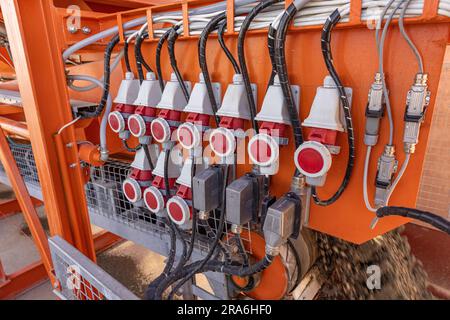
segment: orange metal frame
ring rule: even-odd
[[[28,192],[5,137],[5,133],[27,139],[31,136],[25,125],[0,116],[0,161],[3,165],[17,198],[0,204],[0,218],[4,218],[9,215],[22,211],[35,243],[41,257],[41,261],[32,264],[12,274],[8,275],[5,273],[0,259],[0,299],[10,298],[39,283],[48,278],[54,287],[58,287],[58,282],[54,276],[52,262],[48,244],[47,238],[34,206],[42,205],[42,202],[31,197]],[[101,231],[94,235],[94,248],[97,253],[101,252],[121,240],[121,238],[106,231]]]
[[[9,34],[13,58],[15,62],[19,89],[22,94],[27,128],[4,120],[1,125],[3,130],[14,129],[30,140],[33,148],[52,234],[58,234],[70,242],[83,253],[95,261],[95,249],[89,222],[85,197],[83,173],[79,165],[79,151],[76,142],[80,136],[91,137],[98,131],[96,122],[84,123],[81,128],[69,127],[60,136],[54,133],[72,119],[65,77],[65,67],[61,59],[61,52],[70,45],[86,37],[80,33],[71,34],[66,29],[67,12],[63,9],[55,8],[51,0],[0,0],[4,21]],[[352,0],[349,21],[338,25],[333,35],[334,61],[345,85],[354,88],[353,109],[357,146],[357,161],[353,178],[347,191],[337,203],[327,208],[312,206],[310,227],[356,243],[361,243],[405,223],[406,219],[392,218],[382,220],[375,231],[368,227],[373,216],[364,207],[361,190],[364,147],[362,141],[365,106],[367,102],[367,92],[376,69],[376,53],[372,30],[365,28],[365,22],[361,20],[361,0]],[[418,188],[429,129],[445,48],[449,40],[450,28],[449,19],[437,15],[438,0],[426,0],[422,16],[407,19],[408,28],[423,55],[430,78],[430,90],[434,93],[421,134],[421,142],[399,189],[408,186],[407,192],[397,192],[392,199],[393,204],[414,206]],[[287,42],[288,60],[291,82],[301,86],[301,119],[306,117],[317,87],[321,85],[326,71],[320,52],[320,39],[321,25],[297,28],[291,28]],[[397,128],[395,144],[400,147],[405,96],[415,74],[415,64],[406,44],[400,38],[398,30],[394,27],[388,36],[386,66]],[[140,16],[146,16],[150,23],[154,13],[173,10],[183,11],[184,26],[188,26],[188,9],[213,2],[196,0],[132,10],[115,14],[102,14],[82,11],[82,25],[90,26],[94,33],[118,24],[123,35],[122,23]],[[258,103],[262,101],[270,70],[269,58],[265,49],[266,30],[249,31],[247,46],[248,63],[252,81],[258,85]],[[197,37],[189,34],[189,28],[185,32],[177,43],[179,65],[185,79],[194,82],[198,81]],[[221,83],[224,89],[231,80],[233,73],[231,66],[223,63],[224,57],[217,42],[211,40],[208,44],[208,60],[213,80]],[[281,150],[282,171],[273,179],[273,192],[279,196],[288,190],[294,166],[292,160],[293,144]],[[324,197],[333,193],[342,179],[346,156],[336,157],[326,187],[319,193]],[[150,38],[144,45],[144,53],[153,58],[157,41],[152,35],[153,24],[149,23]],[[81,54],[102,51],[106,39],[84,50]],[[227,43],[231,49],[236,47],[236,33],[229,27]],[[228,22],[231,27],[234,22],[233,15],[234,1],[228,0]],[[164,54],[162,63],[165,79],[171,72],[168,57]],[[99,72],[101,64],[96,63],[75,69],[92,68],[91,72]],[[342,134],[338,139],[346,154],[345,138]],[[118,79],[114,79],[112,93],[117,89]],[[117,139],[110,134],[112,146],[117,144]],[[240,173],[249,170],[250,166],[241,166]],[[375,150],[375,154],[381,153],[382,143]],[[386,141],[385,129],[379,141]],[[374,179],[375,170],[371,170],[369,179]],[[398,152],[399,160],[403,161],[403,152]],[[187,66],[182,61],[190,61]],[[24,205],[33,205],[28,201]]]

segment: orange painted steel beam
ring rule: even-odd
[[[52,271],[53,269],[50,251],[48,244],[47,236],[43,228],[33,202],[29,194],[26,186],[21,175],[7,141],[3,132],[0,129],[0,160],[4,168],[19,203],[24,216],[42,260],[46,271],[53,283],[54,279]]]
[[[30,135],[27,127],[25,123],[20,122],[3,117],[0,116],[0,127],[3,131],[13,135],[16,135],[27,139],[28,140],[30,139]]]
[[[26,290],[31,288],[41,283],[48,278],[46,270],[44,266],[41,262],[36,262],[26,267],[11,275],[7,275],[5,281],[2,283],[0,280],[0,300],[11,299],[22,293]]]
[[[17,199],[8,199],[10,200],[2,201],[0,203],[0,219],[6,218],[7,217],[21,212],[21,208],[19,203]],[[39,200],[32,197],[31,198],[32,202],[34,206],[41,206],[43,203]]]
[[[107,231],[101,231],[94,235],[94,242],[96,253],[98,254],[110,248],[119,242],[123,241],[124,240],[120,237],[114,234]]]
[[[65,130],[60,138],[64,146],[72,145],[71,149],[65,146],[62,151],[66,159],[65,163],[59,163],[60,159],[53,135],[65,124],[73,119],[67,90],[64,64],[61,57],[63,38],[63,26],[57,24],[58,19],[55,15],[55,9],[51,0],[0,0],[1,7],[10,41],[13,58],[17,65],[16,70],[19,89],[23,100],[25,116],[35,157],[51,233],[62,236],[88,257],[95,261],[95,253],[80,168],[78,165],[70,166],[78,163],[78,153],[74,128],[70,127]],[[78,224],[71,223],[78,220]]]

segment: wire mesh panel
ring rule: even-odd
[[[145,207],[136,207],[127,200],[122,190],[122,184],[129,174],[130,168],[128,163],[116,160],[111,160],[103,166],[98,168],[94,167],[91,168],[91,180],[86,186],[86,195],[91,217],[100,216],[105,219],[109,219],[108,223],[115,222],[120,224],[128,229],[121,228],[122,232],[129,233],[130,230],[134,230],[158,237],[162,242],[167,242],[168,228],[165,224]],[[219,227],[219,213],[212,213],[208,221],[197,226],[197,240],[195,246],[196,249],[204,253],[208,252]],[[231,234],[229,225],[225,224],[223,232],[222,246],[228,250],[236,248],[236,244],[235,237]],[[251,253],[251,241],[250,224],[244,226],[241,236],[243,247],[249,253]],[[190,236],[188,232],[183,232],[186,241],[189,242]],[[152,249],[152,243],[147,242],[143,244]],[[108,229],[104,224],[99,226]],[[127,237],[125,233],[120,236]]]
[[[37,171],[36,165],[33,153],[30,144],[21,142],[20,143],[10,138],[7,138],[9,143],[10,148],[18,168],[30,194],[33,197],[40,200],[43,200],[41,187],[38,176]],[[0,182],[6,185],[11,186],[11,184],[8,178],[4,168],[0,162]]]
[[[160,235],[166,233],[166,228],[157,217],[144,207],[136,207],[127,200],[122,190],[123,181],[126,179],[130,169],[129,164],[118,161],[110,161],[102,167],[97,168],[91,167],[91,180],[86,186],[86,197],[90,213],[100,215],[104,217],[118,222],[136,230],[147,232]]]
[[[81,253],[60,237],[56,236],[48,240],[53,262],[56,277],[59,282],[59,288],[55,292],[60,298],[70,300],[139,300],[136,296]]]

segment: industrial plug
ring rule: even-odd
[[[207,217],[210,212],[220,207],[222,203],[221,194],[223,187],[224,182],[223,171],[220,166],[212,166],[198,173],[193,179],[193,184],[192,188],[193,192],[194,208],[199,211],[199,216],[201,215]]]
[[[375,79],[371,86],[368,97],[368,102],[365,113],[366,117],[364,143],[368,146],[374,146],[377,144],[379,135],[380,123],[381,119],[383,116],[385,108],[385,98],[383,92],[383,87],[382,76],[379,72],[375,75]]]
[[[416,75],[414,83],[409,91],[407,95],[406,108],[404,118],[405,123],[403,140],[404,144],[404,150],[407,154],[411,154],[415,152],[415,147],[418,143],[421,124],[424,120],[425,113],[426,109],[430,102],[430,98],[431,94],[428,90],[427,81],[428,83],[428,75],[420,73]]]
[[[232,225],[231,229],[233,233],[240,234],[243,226],[251,221],[258,221],[261,205],[263,199],[264,183],[264,177],[260,175],[256,175],[249,173],[231,183],[226,190],[226,221]]]
[[[375,185],[376,185],[375,200],[375,206],[384,206],[386,203],[388,193],[392,183],[393,177],[396,172],[398,168],[398,162],[395,157],[395,146],[386,145],[383,153],[378,161],[378,168]]]
[[[295,236],[299,231],[299,225],[301,218],[302,207],[300,198],[295,193],[288,193],[272,205],[267,212],[263,228],[265,242],[266,244],[266,254],[270,256],[277,256],[282,245],[285,244],[289,237]]]

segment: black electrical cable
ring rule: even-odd
[[[226,45],[225,41],[224,40],[224,33],[227,26],[227,21],[225,20],[219,25],[218,30],[218,40],[220,45],[222,49],[225,53],[228,59],[232,65],[234,70],[235,74],[239,74],[241,73],[240,68],[236,60],[231,52]]]
[[[274,57],[276,65],[276,70],[279,77],[280,83],[286,103],[286,105],[289,115],[293,131],[296,149],[303,143],[303,137],[301,125],[298,112],[296,107],[291,89],[287,70],[285,46],[287,30],[289,25],[292,21],[297,13],[297,7],[292,3],[284,12],[282,16],[276,33],[275,42]],[[299,175],[299,171],[297,169],[295,175]]]
[[[268,87],[274,84],[274,80],[276,75],[276,71],[275,50],[275,39],[277,31],[272,25],[269,26],[268,35],[268,49],[271,62],[272,66],[272,70],[269,82]]]
[[[80,111],[79,116],[83,119],[90,118],[94,118],[100,116],[104,109],[106,105],[108,99],[110,88],[110,82],[111,70],[110,66],[112,53],[117,44],[121,41],[119,35],[115,35],[109,43],[105,51],[104,58],[104,78],[103,91],[102,96],[100,102],[95,111],[91,112],[87,111]]]
[[[123,139],[122,142],[123,145],[126,150],[126,151],[131,152],[136,152],[142,148],[142,145],[139,145],[135,147],[134,148],[129,146],[127,140]]]
[[[253,128],[257,134],[259,130],[258,124],[255,118],[257,112],[255,99],[254,98],[245,57],[245,52],[244,43],[246,34],[252,22],[257,15],[263,10],[267,8],[276,3],[280,2],[280,0],[265,0],[256,5],[248,14],[242,23],[240,31],[238,37],[238,57],[240,65],[241,72],[246,89],[250,112],[250,114]]]
[[[334,68],[331,50],[331,33],[334,27],[339,21],[341,17],[338,9],[336,9],[327,19],[323,28],[321,40],[322,44],[322,51],[325,63],[328,70],[336,85],[339,92],[340,98],[343,108],[347,129],[347,137],[349,148],[349,152],[346,171],[342,183],[334,195],[327,200],[321,200],[317,194],[316,188],[312,186],[312,196],[314,201],[317,205],[326,206],[330,205],[337,201],[348,186],[354,168],[355,154],[354,135],[352,117],[349,102],[344,88],[335,68]]]
[[[169,53],[170,61],[173,71],[175,74],[182,90],[187,103],[188,102],[189,102],[190,95],[187,87],[185,83],[179,70],[175,54],[175,43],[178,38],[179,34],[178,35],[177,29],[173,28],[168,38],[168,49]]]
[[[131,72],[131,66],[129,58],[129,45],[128,41],[125,41],[124,46],[124,59],[126,67],[126,71],[129,72]]]
[[[162,74],[161,61],[161,54],[162,48],[165,42],[169,36],[172,30],[172,28],[171,28],[164,33],[159,40],[157,45],[155,57],[157,74],[159,83],[160,85],[161,91],[164,91],[165,86]],[[176,29],[176,26],[172,27]]]
[[[221,13],[210,20],[203,30],[198,43],[198,51],[199,63],[203,77],[204,79],[212,109],[216,124],[218,126],[220,122],[220,119],[217,115],[218,107],[214,93],[211,80],[208,69],[206,57],[206,46],[209,35],[217,26],[222,20],[226,19],[226,13]]]
[[[141,144],[141,145],[143,149],[148,162],[149,166],[152,172],[154,169],[154,165],[152,161],[150,152],[149,147],[147,144]]]
[[[153,300],[154,296],[156,290],[163,280],[164,280],[168,277],[169,273],[172,268],[175,261],[176,253],[176,232],[175,227],[167,217],[161,220],[165,225],[169,227],[170,243],[170,249],[167,262],[165,267],[162,273],[150,283],[146,290],[144,294],[144,300]]]
[[[192,198],[191,202],[192,212],[192,226],[190,244],[186,260],[189,261],[192,255],[194,248],[196,235],[197,231],[198,215],[197,209],[196,211],[195,206],[193,191],[193,187],[194,185],[193,181],[196,174],[196,161],[195,153],[193,153],[192,157],[191,176],[190,183],[191,181],[191,186]]]
[[[142,53],[142,46],[143,42],[148,36],[148,32],[146,32],[136,38],[135,47],[135,57],[138,74],[140,82],[142,83],[144,79],[144,75],[142,67],[143,65],[147,72],[153,72],[153,71],[149,65],[145,60]]]
[[[246,267],[241,264],[237,265],[227,264],[221,261],[215,260],[210,260],[202,269],[198,268],[202,263],[204,261],[198,261],[184,268],[177,274],[173,273],[169,285],[171,285],[180,279],[188,279],[192,278],[195,274],[209,272],[217,272],[231,275],[239,277],[245,277],[253,275],[261,272],[268,268],[272,263],[275,257],[270,255],[266,254],[261,260],[254,264],[250,266]],[[155,300],[161,300],[163,295],[155,296]]]
[[[413,219],[421,221],[431,225],[444,232],[450,235],[450,222],[442,217],[432,213],[416,209],[411,208],[399,207],[389,206],[391,207],[383,207],[378,209],[376,213],[378,218],[382,218],[388,216],[400,216]]]
[[[177,266],[171,274],[166,273],[164,277],[158,280],[159,281],[150,285],[146,297],[150,299],[160,296],[165,290],[168,286],[167,283],[170,282],[171,275],[179,273],[184,266],[187,260],[188,254],[188,250],[186,244],[180,231],[171,219],[169,219],[169,224],[171,228],[174,228],[176,236],[180,239],[183,246],[183,251],[182,256]],[[166,195],[166,199],[170,199],[171,195],[169,184],[168,169],[169,161],[170,159],[171,149],[167,149],[164,160],[164,180]],[[175,259],[176,249],[173,253],[173,259]]]
[[[222,201],[220,211],[220,216],[215,238],[210,248],[208,253],[198,266],[192,270],[189,274],[178,283],[172,291],[171,295],[176,292],[190,279],[210,261],[215,251],[221,240],[223,232],[225,226],[225,222],[226,200],[225,202],[226,194],[226,190],[229,174],[230,167],[231,166],[227,165],[224,170],[224,182],[222,192]]]

